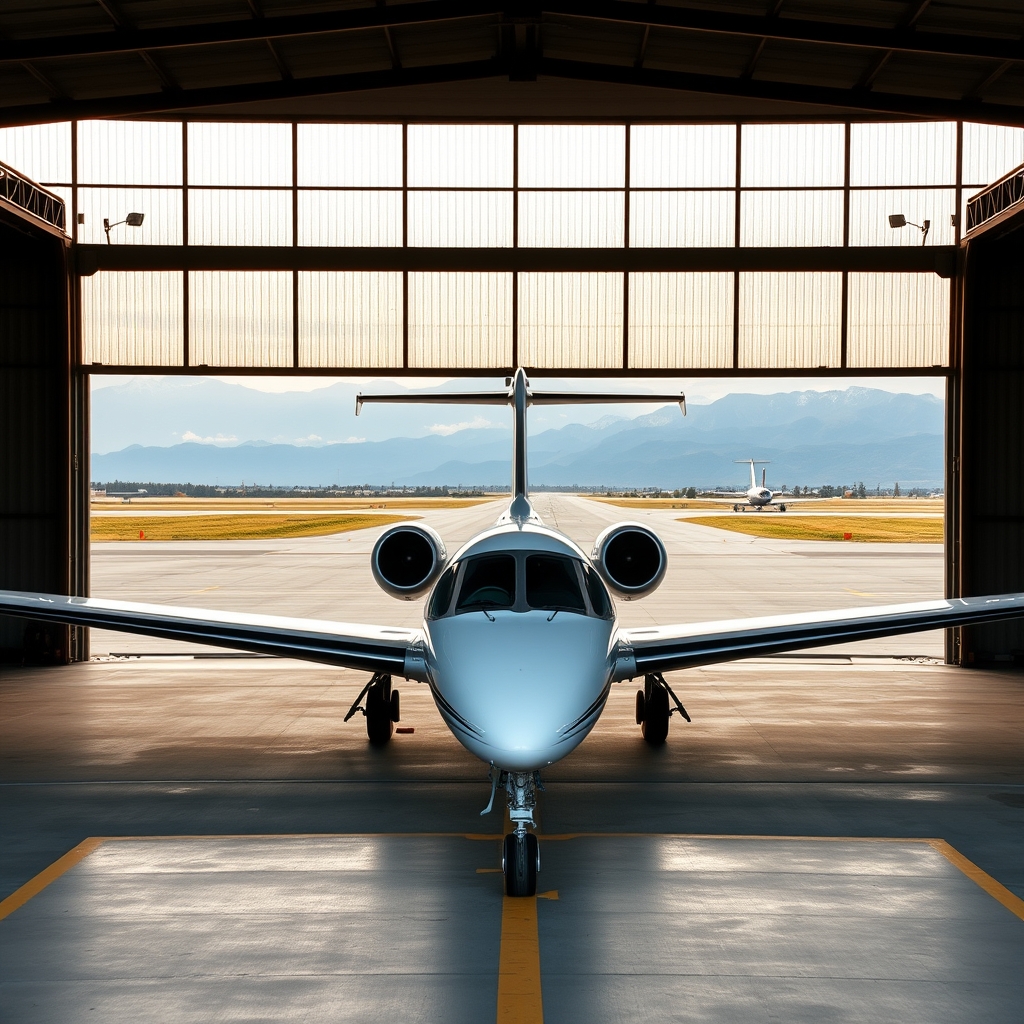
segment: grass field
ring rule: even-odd
[[[454,509],[470,507],[492,500],[500,494],[493,497],[464,498],[436,497],[333,498],[199,498],[145,497],[133,498],[132,504],[148,510],[173,511],[190,510],[228,510],[232,511],[277,509],[287,513],[304,510],[335,510],[339,511],[391,509],[401,512],[414,509]],[[127,504],[120,498],[92,498],[91,508],[94,513],[126,508]]]
[[[238,540],[318,536],[387,525],[392,523],[418,517],[391,514],[330,516],[322,514],[312,515],[213,515],[187,516],[93,516],[91,522],[91,541],[108,541],[151,540],[155,541]]]
[[[943,518],[866,517],[820,516],[804,516],[774,513],[750,513],[689,518],[678,521],[762,537],[793,540],[922,543],[943,543]]]

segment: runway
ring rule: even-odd
[[[0,922],[0,1019],[48,1021],[342,1019],[617,1021],[625,1019],[1019,1021],[1015,966],[1024,952],[1024,923],[1011,902],[1024,896],[1024,679],[1016,672],[950,669],[939,662],[939,636],[911,637],[678,673],[671,677],[694,722],[674,720],[666,748],[648,749],[633,719],[633,686],[616,686],[595,732],[545,776],[539,809],[542,867],[533,920],[511,925],[498,871],[502,816],[479,817],[489,792],[485,769],[446,732],[424,687],[401,682],[404,733],[381,751],[368,746],[361,718],[340,721],[365,679],[361,674],[266,658],[212,657],[203,649],[96,632],[97,661],[65,668],[3,670],[0,680],[1,897],[15,892],[89,837],[130,837],[100,843]],[[762,540],[677,522],[672,513],[617,509],[574,497],[539,495],[540,513],[588,548],[604,524],[633,517],[658,528],[670,552],[670,576],[651,600],[618,605],[622,622],[636,624],[922,599],[941,593],[941,550],[927,545],[850,545]],[[373,531],[300,541],[96,545],[93,593],[114,597],[414,625],[420,605],[388,599],[372,582],[367,564]],[[452,551],[498,513],[493,505],[428,514]],[[925,839],[944,841],[1008,894],[1003,903]],[[518,963],[536,962],[534,975],[509,975],[503,953],[507,932]],[[535,976],[537,1002],[521,988]]]

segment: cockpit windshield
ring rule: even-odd
[[[529,608],[545,610],[561,610],[585,613],[586,607],[580,586],[574,560],[563,556],[543,554],[534,554],[526,557],[526,597]]]
[[[507,609],[514,606],[516,598],[516,561],[513,555],[502,554],[470,558],[466,563],[455,612],[485,609]]]

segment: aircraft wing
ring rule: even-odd
[[[652,672],[663,672],[838,643],[947,627],[982,623],[1024,616],[1024,593],[1012,594],[774,616],[649,628],[618,629],[615,679],[624,679]]]
[[[26,592],[0,591],[0,613],[32,619],[115,630],[177,640],[190,641],[257,653],[294,658],[372,672],[381,672],[421,679],[423,630],[241,613]]]

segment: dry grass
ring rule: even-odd
[[[456,509],[470,507],[493,500],[501,495],[479,498],[417,497],[353,498],[198,498],[147,497],[134,498],[132,504],[148,510],[170,511],[193,510],[199,511],[214,510],[259,510],[274,509],[286,513],[303,510],[336,511],[392,509],[402,512],[414,509]],[[94,498],[91,502],[92,511],[99,513],[127,507],[121,498]]]
[[[398,515],[274,515],[270,514],[236,515],[123,516],[93,516],[91,523],[91,541],[106,541],[152,540],[157,541],[242,540],[318,536],[383,526],[399,521],[418,517]]]
[[[943,543],[943,520],[938,518],[871,517],[809,516],[774,513],[746,513],[718,516],[696,517],[679,520],[686,523],[717,528],[756,536],[792,540],[842,541],[846,539],[859,542]]]

